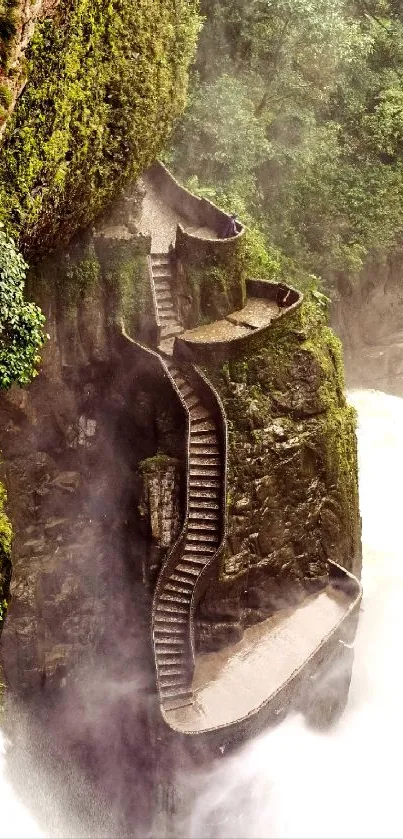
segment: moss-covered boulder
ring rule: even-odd
[[[355,410],[347,405],[344,393],[344,375],[340,344],[328,327],[324,297],[308,291],[301,308],[273,323],[269,339],[252,338],[250,355],[210,367],[206,372],[221,394],[229,424],[229,464],[228,487],[229,529],[228,547],[219,572],[219,579],[211,585],[199,607],[199,639],[202,647],[219,646],[223,641],[241,636],[244,627],[297,602],[328,583],[328,559],[335,561],[360,575],[361,555]]]
[[[10,523],[5,512],[6,494],[4,486],[0,483],[0,635],[2,630],[2,626],[6,615],[7,607],[7,601],[11,572],[11,544],[12,532]]]
[[[107,0],[63,0],[53,17],[46,17],[38,22],[27,53],[27,83],[7,124],[0,159],[0,217],[18,238],[25,254],[31,259],[70,239],[75,232],[89,223],[118,194],[128,178],[134,178],[154,160],[170,132],[176,118],[184,107],[188,66],[193,54],[198,27],[196,0]]]

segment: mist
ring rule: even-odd
[[[363,522],[364,595],[355,647],[355,663],[347,708],[340,722],[325,734],[310,730],[300,716],[289,718],[274,730],[249,743],[238,754],[217,762],[211,774],[198,776],[193,788],[200,791],[192,812],[191,839],[266,839],[272,837],[399,837],[403,831],[403,817],[400,801],[399,745],[402,732],[403,679],[397,666],[401,654],[403,579],[400,542],[400,482],[403,471],[403,443],[400,432],[403,422],[403,399],[374,391],[356,391],[349,394],[349,401],[358,409],[361,510]]]

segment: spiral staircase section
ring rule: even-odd
[[[209,399],[205,398],[210,386],[204,376],[202,382],[196,370],[179,369],[172,357],[174,339],[184,331],[176,317],[171,292],[171,270],[169,254],[152,254],[151,259],[151,274],[153,280],[158,320],[161,327],[161,339],[159,350],[161,360],[186,412],[188,424],[185,521],[179,538],[171,550],[161,570],[155,591],[152,616],[153,643],[161,708],[166,711],[192,703],[193,696],[191,687],[194,667],[193,617],[198,581],[208,567],[216,560],[225,529],[225,495],[226,449],[223,430],[225,420],[212,388]]]

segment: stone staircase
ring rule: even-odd
[[[161,325],[161,349],[171,355],[175,337],[184,331],[177,318],[174,307],[171,289],[172,274],[170,256],[166,253],[156,253],[151,255],[151,269],[157,307],[158,318]]]
[[[222,430],[212,409],[200,399],[188,375],[176,366],[172,359],[174,337],[183,331],[175,315],[170,288],[171,271],[169,257],[165,254],[153,254],[152,259],[152,270],[158,313],[162,329],[159,351],[164,364],[188,416],[188,454],[186,516],[181,535],[169,554],[160,573],[154,597],[153,612],[153,639],[159,694],[162,708],[167,711],[191,703],[193,696],[191,687],[194,665],[194,652],[192,618],[194,597],[197,583],[203,571],[213,560],[222,541],[225,529],[224,518],[223,488],[225,481],[225,452],[221,441]]]

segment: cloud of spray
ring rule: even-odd
[[[110,399],[96,399],[96,414],[78,404],[74,413],[98,420],[95,455],[90,447],[74,457],[73,465],[83,476],[78,521],[75,503],[61,511],[68,521],[63,534],[63,559],[51,571],[52,590],[56,597],[46,599],[42,609],[34,603],[33,616],[41,625],[47,644],[35,646],[34,638],[28,639],[39,678],[44,652],[66,646],[69,677],[44,677],[42,694],[38,683],[35,707],[22,707],[8,696],[2,725],[10,741],[0,769],[0,836],[93,837],[123,836],[129,819],[134,823],[130,836],[147,836],[147,805],[151,795],[148,717],[150,667],[147,658],[148,625],[144,628],[144,587],[141,576],[141,545],[133,545],[124,530],[134,502],[127,488],[133,485],[133,465],[123,443],[130,449],[131,441],[120,424],[127,414],[125,403],[120,414],[119,394],[126,386],[125,379],[112,382]],[[3,638],[15,687],[24,671],[12,646],[6,649],[6,633],[14,633],[12,609]],[[36,439],[32,432],[32,451],[55,451],[52,439]],[[70,468],[72,455],[66,449],[55,464],[57,474]],[[57,602],[67,577],[70,581],[71,601]],[[43,527],[50,513],[40,509],[38,528]],[[137,431],[131,416],[132,433]],[[3,798],[10,805],[2,807]],[[1,748],[6,749],[5,736]]]
[[[187,834],[193,839],[258,839],[269,837],[401,837],[403,828],[400,804],[400,773],[393,768],[398,764],[403,686],[399,668],[402,627],[403,570],[400,547],[399,489],[403,466],[403,443],[400,436],[403,418],[403,400],[380,393],[365,391],[349,395],[360,416],[359,447],[365,569],[364,575],[365,595],[357,640],[353,679],[347,711],[338,725],[327,735],[312,732],[298,716],[243,747],[241,751],[216,763],[208,774],[199,772],[182,781],[180,796],[185,811],[193,803]],[[152,795],[153,777],[147,775],[147,745],[144,714],[136,730],[133,725],[146,708],[143,677],[134,659],[135,639],[126,630],[133,618],[128,602],[116,597],[117,611],[108,617],[116,623],[112,643],[121,645],[118,657],[114,647],[107,649],[74,680],[48,729],[22,718],[18,721],[19,739],[16,762],[11,755],[6,778],[0,767],[0,836],[38,837],[123,836],[122,822],[132,807],[130,837],[150,835],[144,826],[141,799],[155,807],[156,794]],[[59,752],[48,748],[54,724],[58,727]],[[83,758],[92,769],[90,780],[82,767]],[[31,821],[22,800],[39,819]]]
[[[217,763],[210,776],[199,776],[193,785],[200,790],[191,817],[191,839],[266,839],[270,837],[401,837],[403,832],[403,816],[400,800],[399,752],[402,730],[403,679],[400,672],[401,640],[403,633],[403,572],[401,544],[401,477],[403,473],[403,400],[376,391],[356,391],[349,395],[359,414],[359,446],[361,509],[363,521],[364,573],[364,598],[356,645],[354,672],[347,711],[338,725],[325,735],[309,730],[300,716],[288,719],[276,729],[249,743],[237,754]]]

